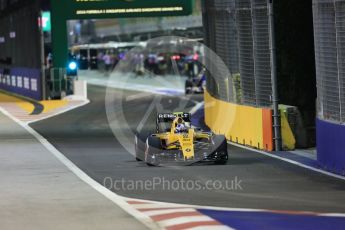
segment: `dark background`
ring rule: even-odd
[[[304,122],[307,127],[315,127],[315,115],[316,99],[317,95],[316,86],[315,60],[314,47],[313,22],[312,5],[312,0],[275,0],[275,26],[276,32],[278,80],[280,104],[297,106],[301,111]]]

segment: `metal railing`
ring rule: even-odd
[[[66,73],[66,69],[64,68],[52,68],[48,71],[46,85],[46,90],[48,98],[52,99],[56,99],[65,97],[65,96],[73,94],[73,82],[74,78],[72,77],[68,77]]]
[[[343,123],[345,122],[345,0],[313,0],[314,27],[315,49],[317,83],[318,99],[317,106],[318,112],[318,117],[325,120]]]
[[[227,77],[223,76],[211,76],[215,79],[209,81],[208,88],[209,92],[220,99],[241,104],[250,105],[258,107],[268,107],[272,105],[271,97],[272,93],[270,53],[269,22],[267,0],[210,0],[205,2],[204,17],[204,23],[206,26],[205,43],[220,56],[228,67],[232,75]]]

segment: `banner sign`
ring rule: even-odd
[[[5,69],[0,69],[0,89],[4,90],[8,92],[13,93],[27,97],[37,100],[42,100],[42,88],[41,83],[40,72],[38,69],[20,68],[14,68],[7,71],[3,70]]]
[[[50,32],[51,30],[51,15],[49,11],[45,11],[47,12],[42,12],[42,27],[44,32]]]
[[[165,16],[171,16],[186,15],[191,14],[192,10],[192,0],[123,0],[58,0],[58,4],[61,6],[65,5],[65,8],[60,7],[64,14],[66,18],[71,19],[96,18],[107,18],[122,17]]]

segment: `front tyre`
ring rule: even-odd
[[[142,142],[138,136],[138,134],[136,134],[135,137],[135,155],[136,161],[143,161],[145,156],[144,152],[144,148],[140,142]]]
[[[161,144],[161,140],[157,137],[153,136],[149,136],[146,143],[145,157],[145,161],[148,166],[158,166],[159,164],[159,160],[157,157],[157,156],[160,152],[162,147]]]
[[[147,138],[154,132],[151,130],[143,130],[135,134],[135,140],[134,138],[135,146],[135,157],[137,161],[143,161],[145,160],[145,156],[146,142]]]

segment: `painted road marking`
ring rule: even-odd
[[[131,96],[126,97],[126,101],[128,102],[133,101],[138,99],[142,99],[147,97],[151,97],[152,95],[152,93],[144,92],[145,93],[140,93],[133,95],[129,95]]]
[[[166,229],[187,229],[192,227],[201,226],[206,226],[210,225],[214,226],[218,226],[225,227],[218,222],[207,216],[202,216],[198,217],[185,217],[177,218],[169,220],[157,222],[159,224]]]
[[[54,110],[40,116],[36,117],[36,119],[32,119],[26,123],[28,123],[28,124],[48,119],[59,115],[75,109],[83,106],[91,102],[89,100],[85,100],[83,101],[69,101],[67,105],[58,109]]]
[[[249,148],[249,147],[238,144],[228,141],[228,144],[241,148],[256,152],[272,158],[278,159],[292,164],[303,168],[307,169],[329,176],[334,177],[338,179],[345,180],[345,177],[330,172],[324,171],[324,170],[309,166],[299,162],[282,157],[262,151],[257,149]]]
[[[139,211],[146,215],[156,222],[164,229],[170,230],[186,229],[190,229],[198,227],[202,229],[209,229],[210,225],[214,230],[230,229],[230,228],[220,223],[214,219],[208,216],[201,213],[195,208],[191,206],[171,203],[160,202],[141,200],[122,197],[127,201],[127,203],[131,205]]]
[[[197,209],[202,213],[210,216],[220,222],[233,228],[238,229],[306,229],[342,229],[345,225],[345,218],[341,217],[322,217],[317,215],[303,214],[296,214],[301,212],[278,213],[276,212],[249,212],[227,211],[220,211]]]
[[[184,89],[171,88],[161,87],[153,87],[150,85],[132,83],[128,84],[125,82],[117,82],[111,81],[111,78],[107,79],[93,79],[85,78],[88,84],[93,85],[107,87],[118,89],[128,90],[132,91],[136,91],[166,95],[184,95]]]
[[[202,221],[200,222],[196,222],[181,224],[172,226],[165,228],[168,230],[180,230],[189,229],[197,227],[201,227],[212,226],[216,227],[216,226],[222,229],[226,228],[226,229],[230,229],[232,228],[227,228],[225,226],[219,226],[219,223],[216,221]]]
[[[14,118],[5,111],[2,112],[24,127],[26,129],[32,134],[55,156],[75,174],[80,178],[106,197],[118,205],[126,211],[134,215],[139,220],[146,224],[149,227],[153,229],[160,229],[164,225],[168,229],[180,229],[202,227],[207,229],[211,226],[216,227],[212,229],[224,229],[225,226],[209,217],[203,217],[191,219],[190,217],[186,218],[193,221],[191,222],[186,222],[186,219],[174,218],[171,220],[160,221],[161,226],[157,226],[146,212],[152,211],[162,211],[161,214],[166,213],[167,209],[171,214],[171,210],[175,210],[175,212],[181,212],[182,207],[187,205],[175,204],[170,204],[158,202],[153,202],[150,206],[149,201],[141,200],[133,200],[126,204],[124,204],[124,198],[119,196],[105,188],[92,179],[71,162],[61,153],[57,150],[45,139],[25,124]],[[330,216],[341,215],[343,214],[320,214]],[[267,210],[257,210],[257,212],[267,212]],[[186,210],[190,211],[191,205]],[[216,209],[215,207],[211,207],[209,208]],[[238,210],[245,211],[240,209],[233,209]],[[159,215],[157,212],[154,214]],[[135,207],[131,206],[135,204]]]
[[[73,173],[83,181],[91,187],[107,198],[114,203],[148,227],[152,229],[162,229],[148,217],[134,208],[129,204],[121,197],[106,188],[97,182],[80,169],[64,155],[58,150],[47,140],[33,129],[26,123],[22,122],[0,107],[0,112],[1,112],[21,126],[37,139],[43,146]]]
[[[51,109],[47,112],[42,113],[38,115],[32,115],[26,111],[20,108],[15,104],[11,103],[0,103],[0,106],[14,117],[22,122],[29,123],[27,124],[47,119],[58,115],[69,111],[85,105],[89,103],[89,101],[71,101],[67,103],[66,104],[66,105],[55,109]]]
[[[242,209],[235,209],[211,207],[196,206],[164,203],[160,202],[154,202],[150,205],[151,201],[139,200],[133,200],[130,202],[126,202],[125,199],[110,191],[95,181],[70,161],[60,152],[51,145],[47,140],[26,124],[20,121],[7,112],[0,108],[2,112],[23,127],[30,133],[58,159],[76,175],[86,183],[106,197],[149,227],[153,229],[161,229],[163,225],[168,229],[187,229],[185,228],[194,229],[196,228],[201,229],[211,229],[211,225],[215,229],[230,229],[214,219],[208,216],[204,216],[178,217],[180,214],[172,214],[172,209],[177,213],[183,212],[183,207],[186,207],[185,212],[188,213],[193,206],[197,213],[198,208],[213,210],[221,209],[224,210],[237,210],[243,212],[248,212],[253,211],[256,213],[270,213],[277,214],[276,211],[264,210]],[[151,216],[160,216],[165,215],[168,209],[172,219],[163,220],[158,222],[159,226],[152,220]],[[339,216],[344,217],[344,214],[330,213],[326,213],[322,214],[318,213],[314,215],[335,217]],[[312,215],[315,213],[305,213],[304,211],[303,215]],[[152,212],[155,211],[155,214],[147,215],[147,212]],[[187,219],[191,221],[187,223]],[[162,213],[157,212],[162,210]],[[294,215],[293,213],[288,215]]]
[[[206,226],[201,226],[188,228],[188,230],[230,230],[233,229],[227,226],[220,226],[208,225]]]
[[[150,208],[151,209],[158,208],[162,208],[166,207],[166,203],[158,203],[160,204],[154,203],[149,203],[145,204],[133,204],[132,206],[137,209],[146,209]],[[177,205],[173,204],[169,207],[181,207],[181,205]]]
[[[175,213],[180,212],[195,212],[195,209],[191,208],[177,208],[175,209],[165,209],[157,210],[147,211],[143,211],[146,215],[151,216],[167,214]]]
[[[69,102],[68,101],[63,99],[64,100],[54,100],[44,101],[40,101],[40,104],[42,104],[44,108],[43,113],[47,113],[54,110],[67,106]]]
[[[177,218],[188,217],[199,217],[203,216],[202,214],[194,210],[195,211],[190,211],[184,212],[186,211],[175,212],[167,214],[160,214],[149,216],[155,221],[160,221],[169,220]]]
[[[334,177],[338,179],[345,180],[345,176],[343,176],[336,174],[317,168],[304,164],[300,162],[296,161],[286,158],[276,155],[260,150],[252,148],[242,145],[232,142],[228,141],[228,144],[244,149],[262,154],[269,157],[281,160],[300,167],[307,169],[329,176]],[[193,110],[194,113],[203,107],[197,105]],[[204,108],[212,105],[210,103],[206,103],[205,105],[204,103]],[[194,110],[196,107],[200,107],[198,109],[194,111]]]
[[[259,209],[243,208],[236,208],[220,207],[212,206],[192,205],[186,204],[170,203],[155,201],[130,198],[123,197],[123,199],[127,199],[127,202],[134,202],[137,204],[141,203],[142,204],[152,204],[152,208],[138,209],[144,212],[164,210],[174,210],[185,209],[210,210],[217,211],[240,212],[255,212],[259,213],[263,212],[274,213],[286,214],[299,215],[325,216],[332,217],[345,217],[345,213],[327,213],[307,211],[302,211],[280,210]]]
[[[214,222],[214,224],[220,224],[211,218],[207,216],[200,215],[198,216],[182,217],[172,218],[167,220],[159,221],[158,223],[163,226],[166,227],[170,227],[176,225],[180,225],[184,224],[193,223],[198,222],[196,223],[203,222]]]
[[[199,102],[201,103],[198,103],[191,109],[189,113],[193,115],[201,108],[204,106],[204,102]]]
[[[161,207],[157,208],[138,208],[137,210],[144,212],[150,211],[167,210],[174,210],[184,208],[190,208],[191,206],[191,205],[175,206],[170,206],[174,204],[169,203],[169,206],[164,206],[162,205]],[[122,197],[125,199],[126,199],[126,197]],[[167,204],[166,202],[165,204]]]
[[[0,106],[4,109],[14,117],[22,122],[29,123],[35,122],[50,118],[82,106],[90,102],[87,100],[70,100],[72,101],[62,100],[44,101],[38,102],[42,107],[42,111],[38,114],[34,114],[35,110],[35,106],[30,102],[21,99],[16,97],[0,93]]]

